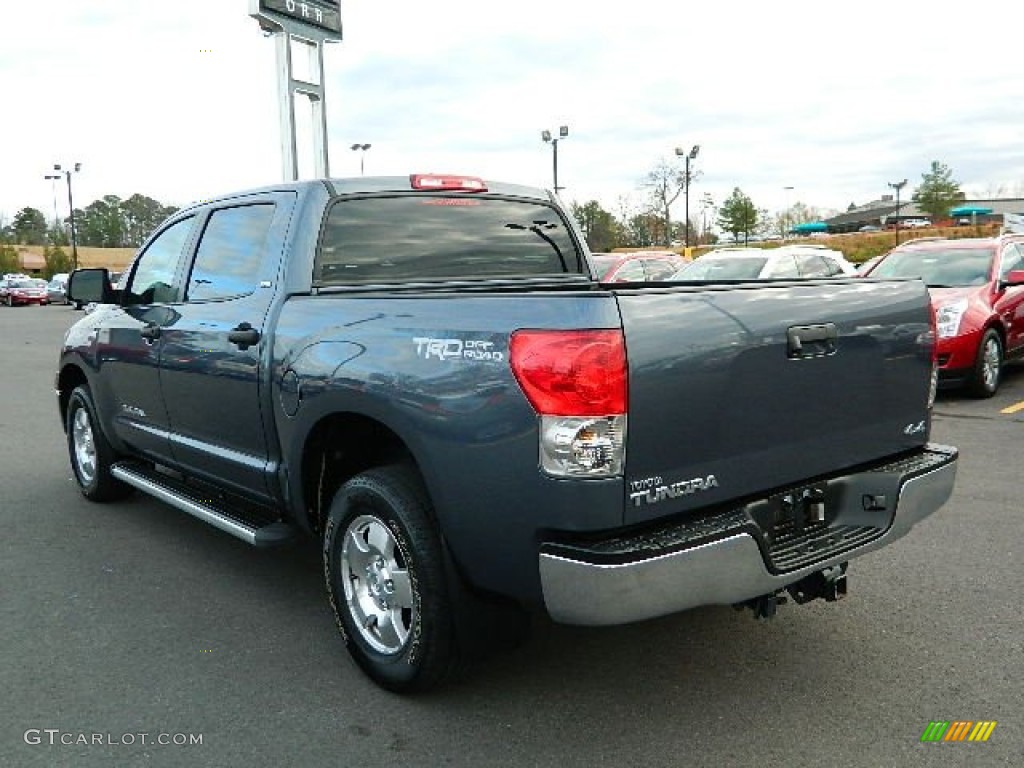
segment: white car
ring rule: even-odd
[[[900,221],[900,228],[924,228],[931,227],[932,225],[931,221],[924,219],[909,219]]]
[[[857,272],[855,267],[838,251],[815,245],[792,245],[778,248],[734,248],[716,249],[700,257],[674,274],[670,280],[694,281],[784,279],[816,278],[838,276],[855,276]]]

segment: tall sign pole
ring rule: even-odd
[[[296,105],[306,100],[313,113],[312,132],[315,174],[319,177],[329,177],[326,114],[324,92],[324,44],[342,40],[340,0],[250,0],[250,15],[258,21],[262,29],[276,38],[279,106],[283,176],[286,181],[298,180],[299,162],[296,122]]]

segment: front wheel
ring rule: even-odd
[[[1003,364],[1003,348],[1001,339],[996,330],[989,328],[985,332],[980,343],[973,373],[969,388],[976,397],[985,398],[992,397],[998,390],[1001,380],[1001,372]]]
[[[115,452],[100,428],[95,405],[88,386],[82,385],[75,388],[70,396],[66,416],[66,428],[70,460],[74,474],[83,495],[92,501],[107,501],[126,497],[132,489],[112,476],[111,469],[116,458]]]
[[[351,656],[367,675],[388,691],[407,692],[427,690],[442,681],[457,664],[453,609],[446,579],[441,542],[430,516],[430,501],[417,472],[410,466],[396,465],[369,470],[350,479],[336,494],[326,521],[323,556],[327,590],[336,621]]]

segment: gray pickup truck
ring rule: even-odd
[[[290,183],[203,202],[175,213],[150,237],[115,290],[104,270],[80,270],[70,279],[71,298],[100,305],[67,331],[55,386],[75,476],[86,498],[103,502],[139,489],[255,545],[274,544],[300,531],[322,543],[327,594],[346,645],[359,666],[379,684],[394,691],[424,690],[440,682],[470,651],[479,625],[502,626],[489,618],[541,608],[558,622],[596,626],[632,622],[708,604],[747,606],[768,617],[782,600],[836,599],[846,592],[847,561],[896,540],[949,499],[954,484],[957,450],[928,443],[935,383],[934,322],[926,289],[920,281],[843,279],[722,284],[651,283],[603,285],[595,279],[583,239],[557,198],[542,190],[458,176],[415,175]]]

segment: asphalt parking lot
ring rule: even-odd
[[[538,617],[527,645],[495,657],[452,686],[426,696],[404,698],[385,693],[367,681],[350,661],[334,629],[321,582],[319,554],[314,545],[260,551],[143,495],[103,507],[83,500],[72,480],[51,388],[62,330],[82,315],[64,306],[0,309],[0,712],[0,766],[312,766],[317,765],[484,766],[1020,766],[1024,764],[1024,628],[1019,597],[1024,593],[1024,513],[1020,499],[1024,411],[1001,412],[1024,400],[1024,367],[1010,368],[999,396],[986,402],[942,394],[932,438],[961,448],[960,474],[953,500],[899,543],[851,564],[849,597],[837,604],[786,605],[773,622],[761,623],[728,607],[707,608],[637,625],[598,630],[558,626]],[[923,730],[934,720],[997,721],[987,743],[919,743]]]

